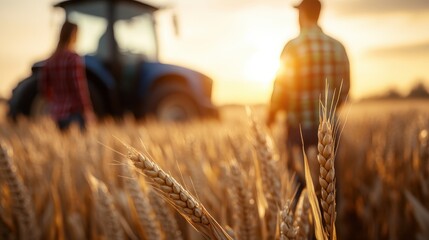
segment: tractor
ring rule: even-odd
[[[156,31],[155,14],[160,8],[135,0],[68,0],[57,3],[53,7],[62,8],[65,12],[66,20],[77,24],[79,28],[79,33],[76,47],[77,51],[84,59],[89,90],[95,114],[98,118],[109,117],[120,118],[129,113],[133,115],[138,119],[153,117],[159,120],[176,121],[218,116],[218,111],[211,101],[213,79],[199,72],[178,66],[160,63],[158,59],[158,44]],[[31,75],[17,84],[8,102],[9,106],[8,116],[15,120],[21,115],[30,117],[42,115],[47,113],[47,104],[39,93],[38,84],[38,77],[46,61],[42,61],[33,64]]]

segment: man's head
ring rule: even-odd
[[[301,27],[310,25],[317,24],[320,15],[321,7],[321,2],[318,0],[304,0],[299,4],[295,6],[294,6],[299,12],[299,20]]]

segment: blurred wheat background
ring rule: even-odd
[[[285,149],[285,139],[281,127],[269,130],[264,127],[264,108],[253,108],[253,121],[240,106],[222,109],[222,120],[181,124],[137,123],[130,118],[120,123],[108,121],[92,127],[83,135],[74,128],[67,135],[57,132],[53,123],[47,120],[24,121],[16,125],[0,119],[0,139],[2,147],[0,157],[0,239],[202,239],[207,238],[232,239],[312,239],[315,233],[314,226],[317,221],[311,211],[307,189],[299,198],[295,198],[298,174],[287,169],[287,153],[293,149]],[[336,234],[339,239],[429,239],[429,121],[426,101],[412,104],[415,109],[410,110],[409,105],[387,104],[381,107],[361,104],[343,108],[343,123],[347,119],[336,158]],[[316,155],[308,153],[310,168],[317,168]],[[130,146],[137,151],[130,154]],[[158,165],[153,165],[146,157]]]

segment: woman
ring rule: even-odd
[[[82,131],[85,130],[87,122],[93,120],[93,114],[87,81],[85,75],[85,68],[82,58],[74,51],[77,37],[78,29],[77,25],[66,21],[62,26],[57,47],[55,51],[47,61],[42,71],[40,81],[42,95],[49,103],[51,117],[56,121],[57,125],[61,131],[67,130],[72,123],[77,123]]]

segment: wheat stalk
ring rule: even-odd
[[[328,239],[327,235],[324,229],[323,228],[322,216],[318,199],[315,190],[314,184],[312,179],[311,172],[309,165],[308,159],[304,148],[304,144],[302,145],[302,149],[304,160],[304,170],[305,174],[306,188],[308,193],[308,197],[314,222],[314,233],[316,237],[316,239],[320,240],[324,240]]]
[[[147,178],[151,182],[153,187],[182,215],[185,219],[208,239],[231,239],[224,229],[215,221],[201,203],[198,201],[171,176],[164,171],[154,162],[131,147],[127,146],[128,149],[127,158],[131,160],[136,168],[138,168]]]
[[[11,239],[13,235],[13,233],[9,226],[6,222],[4,218],[5,218],[4,214],[4,210],[0,203],[0,239]],[[1,190],[0,188],[0,192],[1,194]]]
[[[416,234],[416,239],[420,240],[421,239],[428,239],[429,237],[429,210],[414,196],[407,190],[403,192],[405,193],[406,198],[411,205],[413,210],[414,216],[420,228],[420,232]]]
[[[9,186],[13,208],[14,209],[13,213],[17,219],[18,223],[19,235],[19,239],[39,239],[40,234],[36,222],[36,218],[34,208],[28,191],[17,172],[16,167],[13,160],[10,156],[12,152],[4,145],[6,144],[0,142],[0,176],[5,183]]]

